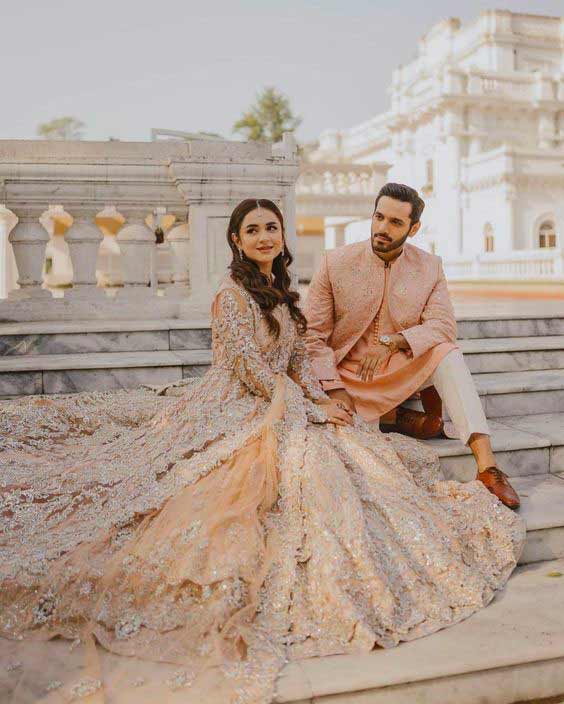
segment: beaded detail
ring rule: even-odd
[[[385,436],[356,417],[354,428],[328,426],[323,407],[312,402],[324,398],[287,307],[279,306],[275,312],[281,328],[278,340],[271,335],[255,301],[229,278],[219,290],[213,309],[213,366],[204,378],[156,394],[148,389],[15,400],[3,403],[0,419],[2,543],[0,553],[0,659],[23,664],[7,675],[15,688],[31,682],[37,693],[62,688],[67,699],[87,697],[106,687],[134,687],[133,700],[160,687],[163,702],[172,691],[194,693],[194,701],[266,704],[272,700],[277,673],[287,660],[331,654],[368,652],[377,644],[388,648],[456,623],[486,605],[514,569],[524,541],[524,523],[476,481],[463,484],[442,479],[434,452],[402,436]],[[102,672],[77,677],[77,661],[91,634],[104,649],[121,656],[115,682],[107,660]],[[48,638],[59,635],[73,642],[57,660],[50,653],[60,653],[60,640],[44,643],[45,657],[27,661],[27,635]]]

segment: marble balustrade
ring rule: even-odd
[[[295,251],[295,184],[300,170],[294,137],[287,133],[280,144],[196,140],[137,143],[121,142],[65,142],[0,140],[0,300],[0,321],[66,320],[200,317],[208,313],[213,293],[228,264],[228,249],[225,242],[228,219],[233,208],[243,198],[270,198],[279,204],[284,214],[289,248]],[[162,234],[158,243],[155,237],[157,231]],[[13,285],[17,267],[17,288]]]
[[[7,261],[7,247],[10,243],[19,273],[17,282],[20,288],[19,297],[41,295],[46,288],[54,297],[64,297],[66,291],[89,295],[97,287],[105,290],[108,295],[115,296],[118,291],[127,287],[165,285],[174,284],[179,294],[188,287],[188,245],[190,237],[187,223],[177,223],[174,215],[170,216],[163,243],[157,243],[156,236],[157,223],[149,225],[153,217],[152,211],[146,218],[133,218],[129,224],[114,206],[108,206],[92,217],[81,215],[75,219],[62,205],[50,205],[39,218],[21,218],[0,204],[0,222],[2,243]],[[3,299],[8,295],[8,280],[4,275],[2,285]]]
[[[564,281],[564,250],[556,248],[530,250],[515,250],[509,253],[483,253],[473,256],[453,257],[445,258],[443,262],[446,276],[450,281],[479,280],[537,280],[551,282]]]

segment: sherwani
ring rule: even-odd
[[[436,370],[448,355],[450,368],[454,358],[456,375],[464,379],[465,398],[471,396],[470,402],[479,432],[487,432],[487,426],[469,374],[456,345],[456,322],[440,258],[409,244],[405,245],[400,256],[391,263],[386,263],[373,253],[370,240],[327,252],[310,286],[305,308],[308,325],[306,343],[315,371],[325,390],[345,388],[354,400],[358,412],[368,421],[374,421],[403,402],[420,389],[431,384]],[[409,350],[398,350],[387,359],[371,381],[362,381],[357,374],[361,358],[375,350],[379,335],[401,333],[409,344]],[[459,435],[469,436],[466,427]]]

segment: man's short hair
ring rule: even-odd
[[[416,190],[403,184],[389,182],[383,186],[377,196],[375,203],[375,211],[381,197],[386,196],[404,202],[410,203],[412,207],[410,218],[412,225],[419,222],[423,211],[425,207],[425,203],[420,197]]]

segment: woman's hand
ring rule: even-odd
[[[356,413],[356,409],[354,401],[352,398],[344,388],[340,388],[336,389],[330,390],[326,392],[328,397],[333,400],[342,402],[352,413]]]
[[[323,407],[327,415],[327,422],[343,426],[352,425],[353,421],[353,416],[351,412],[343,402],[338,400],[330,399],[327,401],[319,404]]]

